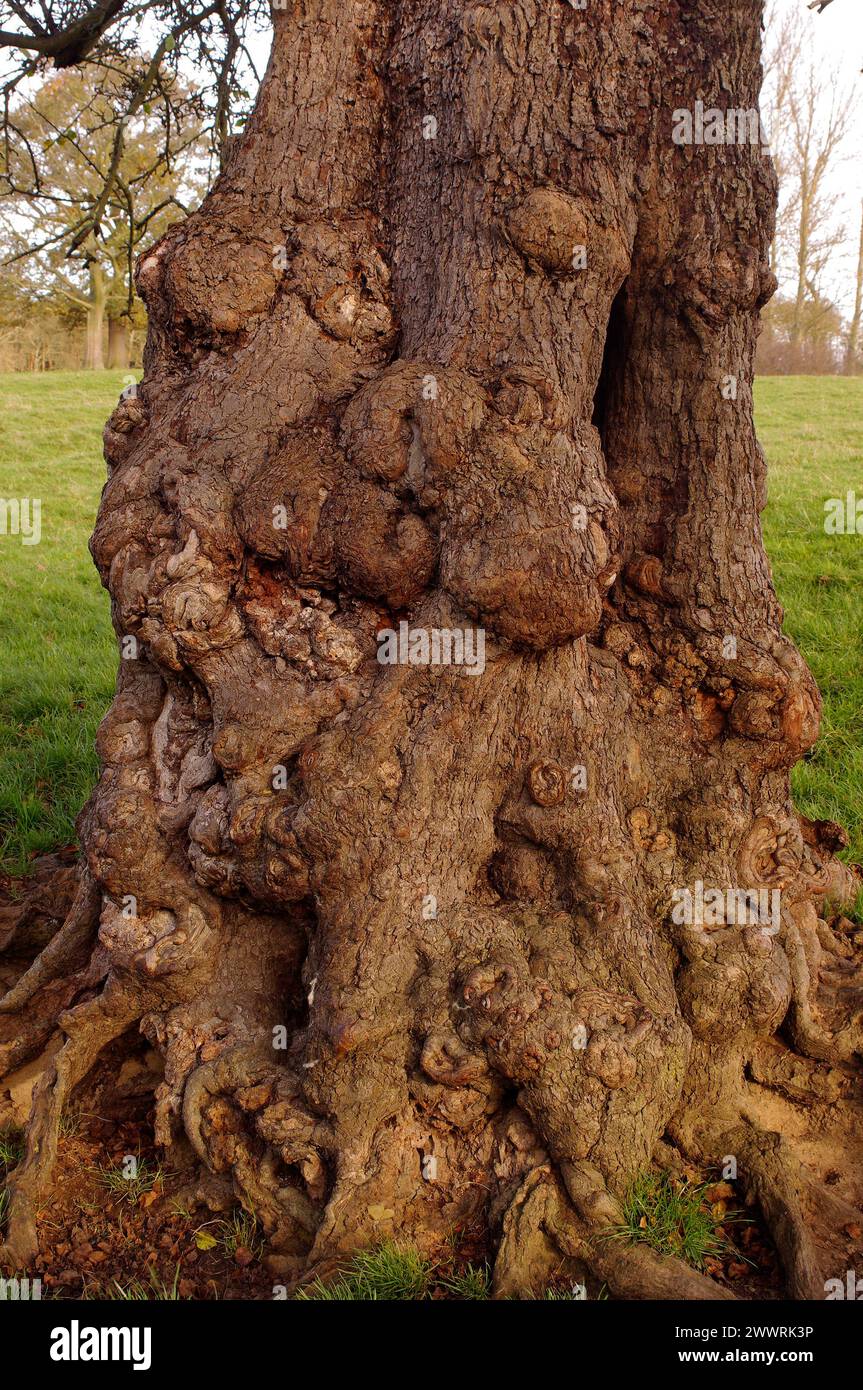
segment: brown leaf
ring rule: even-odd
[[[711,1185],[706,1191],[706,1195],[709,1201],[716,1202],[734,1198],[735,1194],[733,1186],[724,1180]]]

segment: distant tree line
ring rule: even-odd
[[[780,203],[771,261],[782,288],[765,309],[756,368],[762,373],[860,373],[863,360],[860,313],[863,308],[863,198],[859,186],[859,99],[855,90],[842,82],[839,74],[812,56],[811,17],[796,7],[781,13],[776,0],[768,11],[763,104],[771,139],[771,151],[780,182]],[[844,184],[856,175],[858,213],[852,228],[844,225],[839,216]],[[838,283],[847,287],[841,308],[824,288],[828,278],[834,293]]]
[[[133,271],[136,255],[198,202],[225,158],[250,109],[260,78],[248,40],[269,22],[269,0],[36,0],[0,0],[0,369],[41,369],[57,366],[125,366],[139,358],[144,325],[143,311],[134,294]]]

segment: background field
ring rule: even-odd
[[[126,379],[120,372],[0,375],[0,497],[42,497],[42,542],[26,548],[17,537],[0,537],[0,871],[21,872],[34,854],[69,842],[74,836],[74,819],[95,779],[94,731],[112,694],[117,655],[105,596],[86,548],[105,474],[99,435]],[[778,592],[786,610],[786,629],[803,651],[821,687],[825,706],[821,738],[812,755],[793,774],[798,805],[807,815],[837,820],[851,832],[850,857],[863,860],[863,536],[827,536],[823,530],[824,500],[857,488],[863,499],[863,379],[778,377],[761,379],[756,385],[757,427],[770,464],[770,499],[763,519]]]
[[[120,371],[0,375],[0,497],[42,497],[42,540],[38,546],[23,546],[17,537],[0,537],[0,866],[19,872],[33,853],[63,845],[74,837],[74,820],[97,774],[93,735],[112,694],[118,653],[109,618],[109,604],[87,548],[105,475],[100,432],[125,382]]]

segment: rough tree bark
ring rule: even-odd
[[[679,147],[670,138],[675,108],[758,105],[761,0],[522,0],[484,5],[440,0],[293,0],[275,15],[274,49],[255,115],[204,207],[166,235],[137,268],[150,319],[144,385],[118,406],[106,429],[107,483],[92,544],[121,639],[136,639],[99,737],[102,778],[79,823],[84,853],[77,899],[65,925],[1,1005],[6,1068],[19,1065],[59,1030],[64,1043],[36,1093],[26,1158],[14,1178],[6,1258],[29,1258],[64,1100],[109,1040],[137,1024],[166,1058],[157,1111],[158,1141],[228,1179],[265,1222],[277,1267],[299,1277],[392,1233],[431,1247],[470,1211],[486,1216],[499,1295],[536,1288],[562,1260],[598,1275],[616,1296],[730,1297],[719,1285],[676,1262],[600,1239],[632,1175],[652,1163],[735,1161],[773,1228],[791,1295],[820,1298],[851,1209],[852,1075],[861,994],[855,949],[828,919],[856,890],[836,826],[802,821],[790,802],[788,771],[818,736],[819,692],[782,626],[760,533],[766,468],[753,431],[751,381],[758,312],[769,296],[775,176],[760,146]],[[378,664],[376,632],[405,618],[416,628],[485,627],[486,669]],[[781,928],[676,926],[673,890],[696,884],[782,891]]]

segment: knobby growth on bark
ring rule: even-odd
[[[679,1262],[602,1239],[631,1177],[651,1163],[734,1161],[773,1229],[791,1295],[821,1298],[850,1202],[861,963],[832,918],[857,892],[835,825],[803,821],[790,803],[789,770],[818,736],[820,696],[782,625],[760,534],[766,471],[752,425],[751,377],[758,313],[774,288],[767,260],[775,197],[773,168],[760,144],[679,145],[670,138],[675,109],[758,106],[761,0],[593,0],[583,11],[559,0],[456,4],[448,0],[294,0],[275,16],[274,50],[253,120],[202,210],[166,234],[137,268],[150,319],[144,383],[115,409],[105,433],[109,475],[92,544],[123,650],[116,697],[99,732],[102,778],[79,823],[84,854],[77,897],[66,923],[0,1005],[7,1072],[62,1036],[34,1101],[26,1158],[13,1178],[7,1259],[33,1255],[36,1210],[49,1185],[62,1104],[108,1042],[136,1024],[165,1057],[156,1138],[231,1185],[266,1225],[275,1266],[299,1278],[393,1232],[430,1249],[471,1212],[487,1219],[498,1294],[526,1293],[561,1264],[598,1275],[616,1296],[731,1297]],[[485,667],[378,662],[378,633],[405,620],[413,631],[484,629]],[[678,889],[695,884],[782,894],[778,925],[678,923]]]

